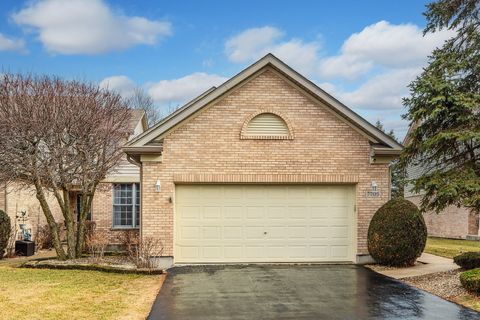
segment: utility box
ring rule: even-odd
[[[35,251],[35,242],[33,241],[21,240],[17,240],[15,243],[15,252],[17,255],[24,256],[30,256],[34,255]]]

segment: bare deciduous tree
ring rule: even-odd
[[[143,88],[139,87],[134,89],[134,94],[129,98],[127,100],[128,105],[133,109],[144,109],[148,120],[149,128],[163,118],[163,115],[160,110],[156,107],[152,98],[147,94]]]
[[[0,76],[0,182],[12,182],[25,188],[33,187],[52,234],[54,247],[60,259],[75,258],[81,254],[84,240],[86,218],[98,185],[118,163],[123,155],[121,147],[128,134],[128,122],[131,116],[130,110],[119,95],[100,88],[96,85],[83,83],[76,81],[65,81],[55,77],[5,74]],[[59,205],[66,225],[67,253],[62,247],[56,223],[47,199],[47,193],[53,193]],[[82,209],[77,220],[69,196],[74,192],[82,192]]]

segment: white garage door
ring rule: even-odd
[[[175,234],[174,257],[176,263],[224,263],[247,262],[337,262],[354,260],[354,236],[355,232],[354,201],[354,186],[256,185],[178,185],[176,189]]]

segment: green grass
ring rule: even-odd
[[[105,273],[96,271],[33,269],[18,268],[11,264],[5,263],[0,265],[0,319],[145,319],[151,307],[153,301],[164,279],[164,275],[156,276]]]
[[[475,241],[455,239],[449,239],[429,237],[424,251],[425,252],[449,258],[451,258],[464,252],[475,251],[480,251],[480,241]]]

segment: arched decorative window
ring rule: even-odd
[[[250,116],[247,120],[246,120],[242,129],[241,136],[242,139],[293,139],[292,131],[288,123],[279,114],[271,112],[260,112]]]

